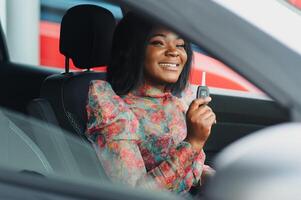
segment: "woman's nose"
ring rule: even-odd
[[[179,53],[176,48],[172,47],[168,48],[166,51],[166,55],[169,56],[175,57],[179,56]]]

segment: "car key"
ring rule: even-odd
[[[202,81],[200,86],[198,86],[197,93],[197,98],[205,98],[209,96],[210,96],[209,89],[206,85],[206,72],[202,72]]]

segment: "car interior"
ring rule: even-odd
[[[78,172],[86,176],[105,178],[100,165],[97,160],[95,152],[82,148],[70,150],[81,156],[75,157],[65,149],[65,158],[60,158],[58,151],[55,155],[47,153],[51,145],[61,148],[67,149],[69,140],[63,139],[66,133],[80,139],[78,143],[90,144],[84,135],[86,119],[85,107],[90,80],[100,79],[105,80],[105,72],[94,72],[92,68],[108,65],[110,47],[116,21],[110,11],[95,5],[79,5],[68,10],[61,21],[60,51],[66,58],[65,72],[61,73],[56,70],[48,68],[14,63],[10,61],[4,35],[1,29],[0,48],[0,63],[1,67],[0,80],[0,89],[3,95],[0,99],[0,106],[43,121],[50,126],[56,126],[61,133],[59,137],[51,136],[44,138],[39,133],[45,126],[30,130],[23,130],[22,121],[5,114],[26,137],[28,141],[32,141],[34,148],[40,150],[47,167],[54,170],[61,170],[63,163],[59,163],[68,158],[67,163],[71,163],[69,167],[74,163],[78,163],[79,169],[74,169],[74,175]],[[207,158],[207,164],[211,164],[216,154],[229,144],[255,131],[268,126],[288,121],[290,117],[288,111],[280,106],[272,100],[233,96],[211,93],[212,101],[210,105],[216,114],[217,118],[217,123],[212,129],[211,135],[204,148]],[[69,70],[69,62],[70,58],[77,68],[83,70],[80,72],[73,72]],[[92,163],[90,170],[86,168],[81,163]],[[53,141],[45,148],[46,141]],[[46,171],[36,170],[42,174]]]
[[[105,73],[91,71],[92,67],[107,65],[109,58],[109,51],[114,28],[116,24],[114,17],[109,11],[100,7],[92,5],[82,5],[74,7],[67,12],[62,20],[60,43],[60,52],[65,55],[66,61],[66,69],[65,73],[53,74],[49,73],[44,75],[40,83],[40,94],[33,99],[24,107],[29,115],[45,122],[50,125],[56,125],[67,131],[61,133],[71,132],[78,136],[85,145],[88,142],[84,135],[85,127],[85,107],[88,91],[88,87],[91,80],[100,79],[105,79]],[[58,169],[63,168],[63,164],[68,164],[66,168],[73,168],[69,166],[82,166],[81,173],[89,177],[93,177],[97,176],[103,178],[101,166],[98,162],[95,153],[84,149],[72,149],[73,145],[67,145],[70,139],[66,140],[62,136],[55,138],[58,134],[51,140],[54,146],[59,146],[64,149],[64,154],[69,151],[63,146],[68,146],[74,151],[82,156],[74,156],[70,153],[63,159],[59,159],[59,155],[54,159],[49,159]],[[86,70],[82,72],[69,72],[69,59],[72,59],[76,67]],[[44,147],[46,142],[49,138],[43,140],[40,136],[38,140],[35,136],[35,140],[39,143],[46,154],[53,151]],[[65,160],[65,163],[61,163],[61,167],[55,164],[59,160]],[[80,163],[92,163],[90,169]],[[37,133],[42,129],[36,129],[32,131]],[[13,121],[20,126],[20,121]],[[78,158],[77,165],[72,165]],[[60,140],[61,145],[57,144]],[[8,62],[8,65],[14,65]],[[61,143],[65,140],[65,144]]]

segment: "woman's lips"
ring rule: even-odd
[[[179,64],[177,63],[170,63],[166,62],[162,62],[158,64],[160,65],[159,66],[167,70],[170,70],[175,71],[179,69],[178,66],[179,68]]]

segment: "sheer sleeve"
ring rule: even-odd
[[[191,171],[193,178],[193,185],[196,186],[202,183],[202,180],[200,179],[204,179],[205,176],[209,176],[214,174],[216,172],[209,166],[204,164],[205,158],[205,154],[203,150],[195,159],[192,165],[192,169]],[[197,88],[199,86],[189,84],[186,88],[182,93],[181,96],[180,101],[184,104],[185,112],[187,111],[189,106],[194,99],[196,98]]]
[[[184,105],[185,111],[187,111],[189,106],[194,99],[196,99],[197,87],[199,86],[189,84],[188,85],[182,92],[179,99],[183,104]]]
[[[191,184],[184,187],[179,183],[185,178],[193,163],[196,157],[200,157],[200,154],[196,154],[189,143],[183,142],[173,147],[168,153],[167,159],[162,162],[157,166],[147,171],[137,142],[140,140],[139,129],[139,122],[135,115],[118,95],[116,95],[108,83],[104,81],[92,81],[89,90],[87,108],[88,119],[86,135],[93,144],[97,152],[98,157],[102,164],[108,176],[114,181],[134,186],[139,186],[143,185],[147,187],[156,188],[163,188],[174,191],[189,190]]]

